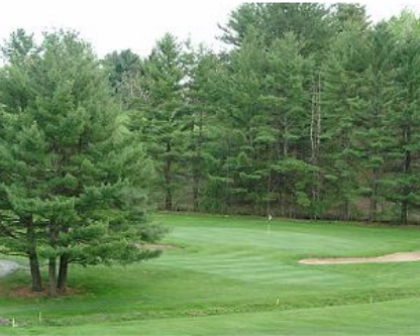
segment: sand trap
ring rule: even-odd
[[[155,250],[159,250],[172,249],[177,248],[177,246],[170,244],[138,244],[137,247],[141,249]]]
[[[360,257],[338,258],[323,258],[303,259],[299,261],[300,264],[311,265],[318,265],[341,264],[369,263],[376,263],[397,262],[401,262],[420,261],[420,252],[408,252],[406,253],[403,252],[399,253],[395,253],[377,257]]]

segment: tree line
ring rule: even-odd
[[[371,23],[363,6],[356,4],[280,3],[248,3],[233,11],[227,24],[221,28],[221,38],[230,48],[221,52],[179,41],[169,33],[159,40],[149,56],[141,57],[130,50],[110,53],[100,60],[90,46],[72,31],[46,32],[39,44],[24,30],[15,31],[1,48],[4,63],[0,70],[0,253],[28,257],[33,291],[43,291],[45,280],[50,296],[66,290],[70,264],[91,265],[133,262],[154,257],[158,253],[141,248],[142,242],[158,240],[166,231],[148,220],[148,210],[154,208],[232,214],[251,214],[321,219],[387,221],[403,224],[419,222],[420,186],[420,19],[407,10],[398,16],[375,24]]]
[[[280,3],[250,4],[242,5],[233,11],[226,26],[221,27],[221,39],[230,46],[230,50],[217,53],[204,47],[193,48],[189,43],[181,43],[170,33],[159,40],[149,57],[141,58],[129,50],[107,54],[104,61],[114,93],[120,103],[121,112],[130,118],[130,130],[139,133],[157,172],[154,182],[154,199],[162,209],[215,212],[220,213],[269,214],[291,217],[351,220],[390,221],[403,224],[419,221],[420,190],[419,179],[419,104],[420,21],[413,12],[405,11],[398,16],[375,24],[370,23],[364,6],[356,4]]]

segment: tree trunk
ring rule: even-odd
[[[32,221],[32,217],[28,217],[24,219],[27,231],[27,237],[28,249],[27,251],[29,260],[31,277],[32,287],[32,292],[40,292],[43,290],[42,281],[39,263],[36,246],[37,246],[36,235],[34,225]]]
[[[48,295],[51,296],[56,296],[57,294],[57,287],[56,268],[56,259],[55,257],[51,257],[50,259],[49,257],[49,276],[48,291]]]
[[[318,75],[318,80],[313,79],[312,98],[311,119],[310,128],[311,152],[311,162],[313,166],[317,167],[319,162],[320,150],[321,122],[321,77],[322,76]],[[313,219],[317,220],[319,215],[317,209],[319,204],[320,196],[320,184],[321,178],[319,173],[316,169],[313,172],[312,199],[312,215]]]
[[[267,196],[266,199],[266,214],[264,214],[268,217],[272,216],[271,209],[271,200],[272,182],[272,173],[271,169],[269,169],[267,182],[266,191]]]
[[[68,256],[64,254],[60,257],[59,270],[57,284],[57,288],[60,293],[64,293],[66,291],[68,274],[68,267],[69,263]]]
[[[342,220],[347,221],[351,220],[350,219],[350,203],[348,199],[345,199],[343,204],[342,215]]]
[[[198,140],[194,143],[195,149],[195,159],[193,165],[193,209],[196,213],[199,209],[199,202],[200,184],[200,180],[202,175],[201,168],[202,170],[201,152],[203,140],[203,111],[200,109],[198,128]]]
[[[410,188],[404,180],[405,184],[403,188],[403,198],[401,204],[401,213],[400,218],[401,224],[405,225],[408,223],[408,219],[409,205],[408,196],[410,192]],[[410,173],[411,163],[411,152],[409,149],[405,149],[404,156],[403,169],[403,173],[407,178]],[[411,133],[410,124],[406,123],[403,128],[403,142],[406,147],[410,143]]]
[[[229,164],[225,164],[225,173],[224,194],[224,199],[223,206],[222,210],[225,215],[229,214],[229,210],[231,209],[232,199],[231,186],[229,182],[230,177],[231,179],[231,173]],[[225,163],[228,159],[228,158],[231,154],[231,142],[229,137],[226,138],[227,144],[227,154],[225,159]]]
[[[403,200],[401,206],[401,213],[400,220],[402,225],[407,225],[408,223],[408,204],[407,200]]]
[[[38,258],[36,252],[32,253],[33,252],[29,252],[30,271],[31,275],[32,289],[33,292],[40,292],[43,290],[42,281],[39,264]]]
[[[370,205],[370,210],[369,219],[371,222],[375,222],[377,219],[377,203],[376,196],[375,198],[371,198]]]
[[[369,220],[372,222],[376,221],[377,217],[377,210],[378,204],[377,200],[378,186],[377,179],[378,181],[378,173],[377,169],[374,169],[373,174],[374,182],[373,180],[372,191],[370,198],[370,199]]]
[[[283,137],[283,159],[287,159],[288,158],[289,148],[289,142],[288,135],[289,137],[288,130],[288,124],[287,117],[284,118]]]
[[[194,212],[197,212],[199,208],[199,179],[198,174],[195,174],[193,178],[193,208]]]
[[[165,164],[164,170],[165,190],[165,210],[170,211],[172,210],[172,185],[171,187],[172,181],[172,175],[171,169],[172,163],[171,158],[167,158]],[[171,151],[171,147],[170,143],[167,143],[167,148],[166,153],[168,153]]]
[[[168,185],[166,185],[165,190],[166,190],[165,195],[165,210],[170,211],[172,211],[172,191],[170,186]]]
[[[56,261],[56,256],[54,255],[49,257],[48,272],[48,292],[49,296],[56,296],[57,294],[57,290]],[[49,225],[49,240],[51,248],[55,248],[56,247],[57,237],[57,228],[54,222],[50,222]]]

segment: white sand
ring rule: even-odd
[[[303,259],[299,261],[300,264],[311,265],[317,265],[340,264],[344,264],[367,263],[378,263],[397,262],[401,262],[420,261],[420,252],[398,252],[400,253],[395,253],[377,257],[360,257],[338,258],[323,258]]]

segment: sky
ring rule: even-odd
[[[222,44],[216,37],[221,35],[217,25],[226,23],[230,12],[238,6],[243,1],[235,0],[190,1],[182,0],[163,1],[115,0],[2,0],[0,24],[0,41],[4,41],[16,28],[23,28],[39,37],[42,31],[61,28],[78,30],[82,37],[93,45],[95,51],[101,57],[110,52],[117,50],[131,49],[142,56],[146,56],[151,50],[156,40],[162,37],[166,32],[170,32],[182,40],[189,38],[195,43],[203,43],[210,47],[217,49],[223,48]],[[415,1],[359,1],[367,6],[368,13],[374,22],[398,14],[405,6],[420,12],[420,4]]]

